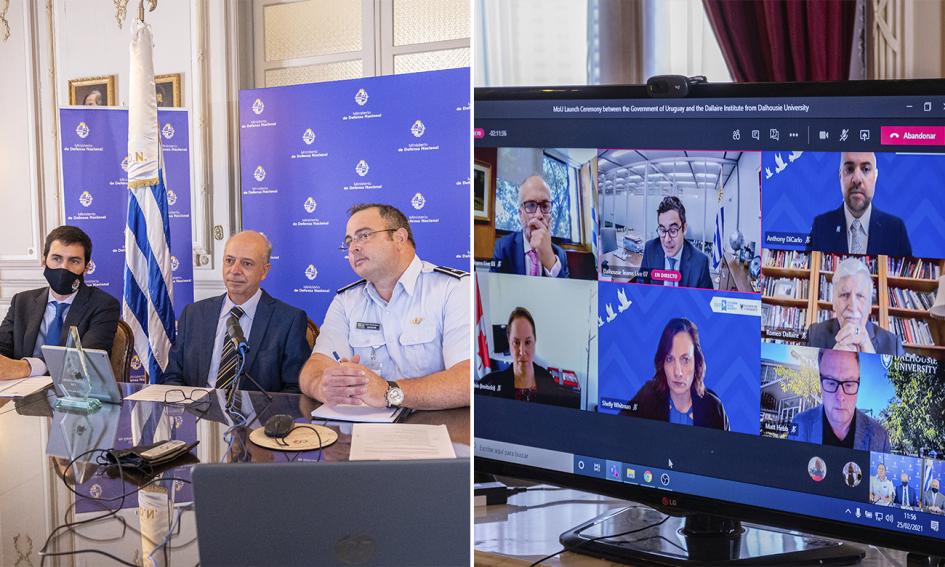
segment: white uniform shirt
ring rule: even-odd
[[[385,303],[372,283],[361,280],[339,290],[329,307],[313,351],[332,358],[336,354],[344,359],[360,354],[360,363],[372,369],[379,369],[382,377],[389,380],[419,377],[447,369],[470,357],[470,276],[464,273],[461,277],[433,270],[436,266],[415,257],[395,285],[390,301]]]

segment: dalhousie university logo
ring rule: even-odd
[[[93,197],[89,191],[84,191],[79,197],[80,204],[84,207],[89,207],[93,201]]]
[[[365,89],[362,88],[358,90],[355,96],[355,102],[360,106],[364,106],[367,102],[369,97]]]
[[[168,140],[173,138],[175,131],[171,124],[167,123],[161,130],[163,137]]]
[[[423,195],[418,192],[412,197],[411,202],[412,206],[417,210],[422,209],[425,205],[425,199]]]
[[[316,210],[317,204],[315,200],[311,197],[308,197],[303,206],[306,212],[310,214]]]
[[[308,280],[313,280],[318,276],[318,272],[314,265],[310,264],[305,271],[305,275]]]
[[[262,166],[258,166],[254,172],[253,176],[258,182],[262,182],[266,176],[266,172]]]
[[[94,274],[96,267],[96,266],[93,260],[89,260],[86,271],[86,274],[90,275]]]
[[[415,137],[419,138],[424,135],[425,130],[425,126],[422,121],[418,119],[412,124],[410,131]]]
[[[365,160],[360,160],[356,166],[356,173],[361,177],[366,176],[369,170],[369,166]]]
[[[90,130],[86,123],[83,121],[78,124],[75,131],[78,136],[82,139],[84,139],[88,137]]]
[[[179,261],[177,257],[172,255],[171,258],[171,268],[173,272],[177,271],[180,265]]]
[[[171,206],[175,205],[177,201],[177,197],[176,193],[172,190],[168,190],[167,195],[168,205]]]
[[[261,99],[257,98],[254,102],[251,108],[254,114],[258,115],[262,113],[265,107],[265,106]]]
[[[311,145],[315,140],[315,132],[310,128],[304,132],[302,137],[303,141],[306,145]]]

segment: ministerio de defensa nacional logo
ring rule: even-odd
[[[177,197],[176,193],[172,190],[168,190],[167,195],[168,205],[171,206],[175,205],[177,201]]]
[[[411,202],[412,206],[417,210],[422,209],[425,205],[425,199],[423,195],[418,192],[412,197]]]
[[[88,137],[90,130],[86,123],[83,121],[78,124],[75,131],[78,136],[82,139],[84,139]]]
[[[130,162],[129,156],[125,156],[122,161],[120,165],[121,169],[126,172],[128,171]]]
[[[261,99],[257,98],[254,102],[251,108],[254,114],[258,115],[262,113],[265,107],[265,106]]]
[[[79,197],[79,201],[82,206],[87,208],[91,205],[93,201],[93,197],[89,191],[84,191]]]
[[[253,175],[257,182],[261,182],[266,178],[266,172],[260,164],[255,170]]]
[[[163,127],[161,131],[164,138],[169,140],[173,138],[175,131],[173,127],[168,123]]]
[[[172,255],[171,258],[171,268],[173,272],[176,272],[180,266],[180,265],[179,261],[177,257]]]
[[[421,120],[417,119],[411,127],[410,131],[415,137],[419,138],[424,135],[425,130],[425,126]]]
[[[302,137],[303,141],[306,145],[311,145],[315,140],[315,132],[310,128],[304,132]]]
[[[308,197],[303,206],[306,212],[310,214],[316,210],[317,204],[315,200],[311,197]]]
[[[313,280],[318,276],[318,272],[314,265],[310,264],[305,271],[305,275],[308,280]]]
[[[94,274],[95,270],[96,270],[96,266],[93,260],[89,260],[86,271],[86,274],[90,275]]]
[[[370,169],[368,163],[364,160],[360,160],[356,166],[356,173],[361,177],[366,176]]]
[[[368,102],[369,96],[365,89],[362,88],[358,90],[355,96],[355,101],[359,106],[363,106]]]

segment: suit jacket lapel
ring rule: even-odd
[[[693,246],[684,240],[683,243],[683,249],[680,258],[679,266],[677,266],[677,270],[681,273],[681,279],[678,285],[680,286],[689,287],[697,282],[688,282],[688,272],[691,268],[692,252]]]
[[[24,348],[23,356],[32,356],[37,342],[40,329],[46,309],[49,287],[38,289],[32,300],[32,307],[28,310],[29,316],[26,325],[23,344]]]
[[[523,230],[515,233],[513,241],[514,248],[513,253],[515,273],[520,273],[527,276],[524,247],[524,234]]]
[[[833,242],[833,246],[829,247],[830,251],[836,250],[845,253],[849,252],[846,225],[846,219],[844,211],[844,206],[842,203],[834,214],[834,226],[831,235]]]
[[[265,335],[268,330],[270,320],[273,313],[273,307],[274,299],[266,292],[262,290],[262,295],[256,309],[251,328],[249,342],[249,350],[246,356],[245,369],[247,373],[252,366],[255,359],[255,355],[258,351]],[[258,381],[256,376],[252,377]]]
[[[873,208],[870,217],[870,221],[868,229],[867,255],[876,255],[876,251],[880,242],[880,235],[883,234],[884,226],[881,216],[875,208]]]
[[[197,376],[199,384],[204,384],[203,380],[208,377],[213,350],[216,337],[216,332],[225,295],[224,294],[206,303],[204,311],[194,314],[198,317],[196,332],[191,336],[198,337],[198,343],[192,346],[197,349]],[[189,346],[185,345],[185,354]],[[212,377],[215,382],[216,377]]]
[[[64,321],[61,335],[58,343],[64,345],[68,332],[70,326],[78,326],[80,321],[82,321],[89,306],[89,298],[91,291],[87,285],[81,285]]]

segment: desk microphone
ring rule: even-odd
[[[249,347],[242,330],[237,320],[233,317],[228,317],[226,322],[227,332],[228,333],[236,351],[242,354],[249,350]]]

